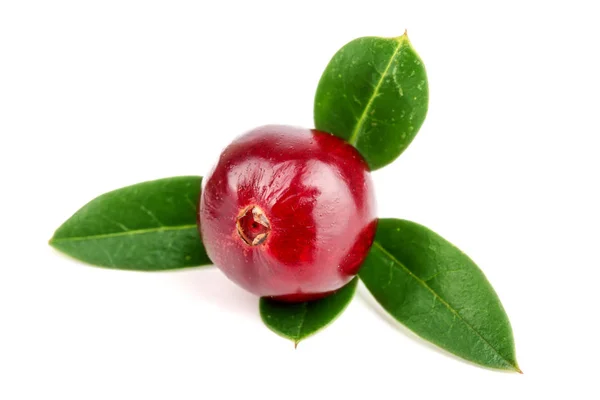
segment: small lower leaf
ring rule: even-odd
[[[165,270],[211,264],[199,235],[196,222],[197,216],[197,205],[201,189],[201,176],[188,176],[162,179],[133,185],[107,193],[96,198],[81,208],[57,230],[49,243],[57,249],[81,261],[98,266],[119,269],[149,271]]]
[[[295,303],[288,303],[276,301],[268,298],[261,298],[260,303],[260,311],[262,320],[271,330],[280,335],[293,341],[296,345],[302,340],[309,336],[314,334],[328,325],[337,317],[339,316],[353,298],[357,285],[358,279],[355,277],[352,281],[334,293],[324,298],[314,301]]]
[[[456,355],[486,367],[520,371],[516,360],[513,336],[509,320],[494,290],[481,271],[472,260],[450,243],[427,228],[410,221],[393,219],[380,219],[374,243],[359,273],[361,279],[375,298],[393,317],[423,338]]]

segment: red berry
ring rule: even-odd
[[[204,180],[199,213],[199,223],[204,245],[211,260],[232,280],[249,291],[260,296],[271,296],[284,301],[304,301],[320,298],[348,283],[357,272],[372,243],[376,227],[375,203],[372,182],[367,164],[355,148],[333,135],[317,131],[286,126],[264,126],[256,129],[238,138],[223,151],[215,168]]]

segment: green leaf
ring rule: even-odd
[[[350,42],[340,49],[331,60],[320,79],[315,98],[314,115],[316,128],[336,135],[345,139],[359,150],[373,171],[392,162],[403,152],[416,135],[426,116],[428,105],[428,86],[426,72],[423,63],[414,49],[406,34],[396,38],[364,37]]]
[[[293,341],[297,345],[300,341],[309,336],[314,334],[328,325],[337,317],[339,316],[353,298],[357,285],[358,279],[354,278],[352,281],[334,293],[324,298],[310,302],[290,303],[281,302],[266,298],[261,298],[260,303],[260,311],[262,320],[271,330],[280,335]]]
[[[96,198],[80,209],[57,230],[49,243],[57,249],[77,259],[93,265],[118,269],[150,271],[163,270],[211,264],[200,239],[196,222],[198,201],[201,189],[201,177],[191,176],[169,178],[137,184],[107,193]]]
[[[487,367],[520,371],[516,359],[512,332],[508,318],[494,290],[481,271],[465,254],[437,234],[422,226],[409,221],[393,219],[380,219],[375,241],[359,273],[360,277],[378,302],[396,319],[423,338],[463,358]]]

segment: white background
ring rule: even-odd
[[[600,32],[594,2],[430,2],[418,1],[307,2],[53,1],[4,0],[0,4],[0,399],[183,399],[258,398],[262,399],[539,398],[546,395],[581,399],[598,398],[599,232],[600,65],[598,47]],[[409,218],[431,227],[464,250],[481,266],[500,296],[513,324],[519,362],[525,375],[492,371],[459,360],[422,341],[382,315],[363,287],[348,309],[332,326],[297,346],[273,334],[260,322],[256,298],[235,287],[215,268],[151,274],[107,270],[86,266],[59,254],[46,245],[55,228],[87,201],[104,192],[130,184],[168,176],[206,173],[222,148],[238,134],[268,122],[312,127],[312,100],[320,74],[335,51],[351,39],[364,35],[399,36],[405,28],[428,69],[431,105],[426,122],[412,145],[393,165],[374,173],[381,216]]]

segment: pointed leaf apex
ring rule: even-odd
[[[404,33],[400,36],[394,38],[397,42],[401,43],[401,42],[405,41],[408,43],[410,43],[409,37],[408,36],[407,29],[405,29]]]
[[[515,371],[520,374],[523,374],[523,371],[517,366],[515,366]]]

